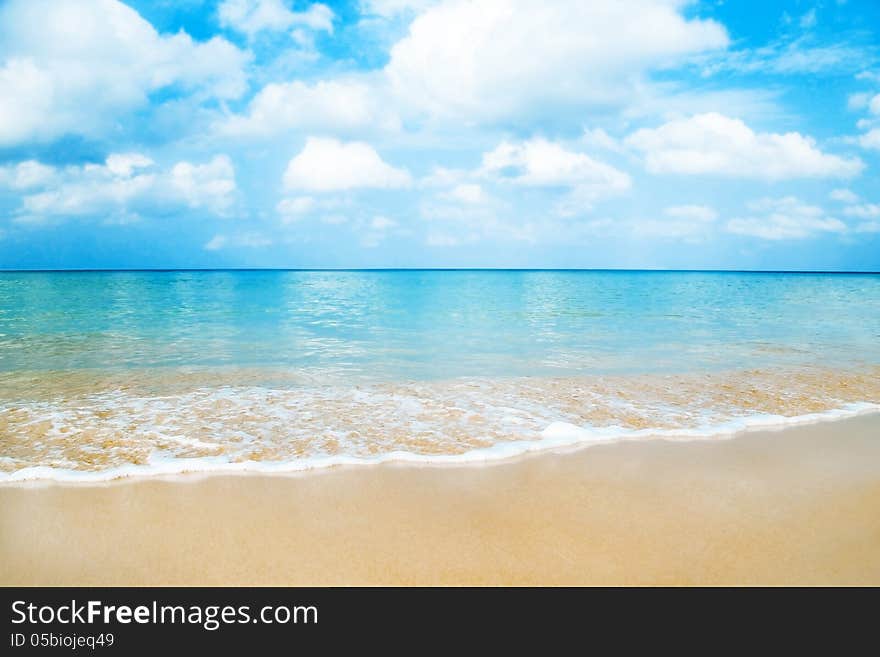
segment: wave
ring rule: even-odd
[[[177,457],[158,451],[151,454],[147,464],[130,463],[98,470],[81,470],[42,466],[31,466],[0,474],[0,483],[36,481],[95,483],[130,477],[168,476],[189,473],[223,474],[236,473],[289,473],[343,466],[365,466],[389,463],[432,465],[458,465],[488,463],[507,460],[530,453],[592,446],[627,440],[665,439],[686,441],[729,438],[739,434],[762,430],[783,429],[791,426],[833,421],[861,415],[880,412],[880,403],[856,402],[824,411],[792,416],[772,414],[757,414],[734,418],[718,424],[676,429],[650,428],[635,429],[617,425],[597,427],[575,425],[567,422],[555,421],[546,426],[536,440],[512,440],[453,454],[429,454],[398,450],[367,456],[344,454],[314,456],[277,461],[244,460],[231,461],[222,457]]]

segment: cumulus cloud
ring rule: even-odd
[[[25,190],[46,185],[55,178],[56,171],[54,167],[46,165],[34,160],[27,160],[15,165],[0,167],[0,185],[16,190]]]
[[[218,6],[218,17],[222,26],[241,32],[251,38],[263,31],[278,32],[301,28],[332,33],[335,14],[327,5],[319,3],[312,4],[303,12],[292,11],[283,0],[225,0]]]
[[[794,197],[767,198],[752,202],[747,207],[753,213],[746,217],[730,219],[726,227],[730,233],[755,237],[767,240],[780,240],[803,239],[827,233],[845,233],[848,227],[838,219],[828,216],[821,207],[806,204]]]
[[[729,40],[723,27],[712,20],[687,19],[680,13],[687,0],[557,0],[549,3],[542,0],[446,0],[427,9],[412,21],[407,35],[393,46],[385,71],[392,89],[400,100],[415,110],[437,116],[491,119],[563,105],[584,106],[620,102],[640,86],[647,71],[667,65],[694,53],[725,47]]]
[[[290,160],[283,177],[284,187],[289,190],[305,190],[322,192],[369,188],[388,189],[405,187],[411,184],[411,177],[408,171],[388,165],[368,143],[356,141],[346,142],[328,138],[309,137],[302,151]]]
[[[472,236],[467,240],[460,241],[460,236],[456,240],[456,244],[475,240],[478,235],[490,233],[502,223],[498,217],[499,211],[506,210],[505,204],[488,193],[476,179],[484,174],[479,170],[450,169],[438,167],[419,182],[423,187],[436,189],[433,194],[422,197],[419,206],[420,217],[435,224],[429,244],[434,246],[447,245],[453,232],[459,234],[463,231]],[[446,231],[441,234],[437,232],[437,226],[444,223],[448,224]],[[435,238],[444,244],[430,242]]]
[[[167,171],[160,170],[150,158],[138,153],[121,153],[109,155],[104,163],[58,168],[31,161],[0,169],[0,183],[23,192],[13,219],[23,223],[40,223],[51,219],[91,216],[118,223],[137,219],[143,214],[160,214],[183,209],[204,209],[213,214],[222,215],[228,211],[234,201],[236,188],[232,163],[226,155],[219,155],[203,165],[180,161]]]
[[[281,199],[276,206],[276,210],[283,224],[294,223],[318,214],[324,214],[322,220],[326,223],[343,223],[338,220],[341,216],[343,221],[348,220],[338,213],[340,209],[350,205],[350,201],[346,198],[303,196],[297,196]]]
[[[880,111],[880,94],[873,92],[859,92],[849,95],[847,104],[849,109],[867,111],[867,115],[857,121],[857,128],[865,132],[856,137],[845,140],[857,144],[866,150],[880,150]],[[870,72],[863,72],[855,77],[861,80],[867,80],[875,84],[880,81],[880,76]]]
[[[858,142],[862,148],[873,150],[880,150],[880,128],[874,128],[859,137]]]
[[[483,155],[480,173],[493,179],[531,187],[558,187],[571,189],[573,204],[588,204],[601,198],[618,194],[630,188],[631,181],[628,175],[612,166],[594,159],[583,153],[570,150],[558,143],[541,138],[536,138],[523,142],[502,142],[493,150]]]
[[[872,203],[865,203],[844,208],[843,213],[847,216],[855,217],[865,219],[873,219],[880,218],[880,205]]]
[[[217,125],[219,133],[235,136],[270,136],[293,130],[322,130],[349,131],[373,128],[392,130],[399,128],[400,122],[382,101],[376,89],[362,80],[326,80],[310,84],[299,81],[284,83],[270,83],[255,95],[242,115],[231,115]]]
[[[239,97],[246,89],[245,65],[249,56],[224,39],[216,37],[204,42],[196,42],[183,31],[170,35],[161,35],[133,9],[115,0],[9,0],[0,6],[0,145],[14,145],[30,140],[47,140],[69,133],[94,136],[118,127],[119,117],[147,105],[151,94],[171,86],[191,94],[227,99]]]
[[[473,169],[456,169],[437,167],[420,180],[420,187],[438,190],[421,200],[419,211],[421,218],[435,223],[446,222],[454,225],[457,234],[463,230],[471,237],[461,243],[488,236],[512,240],[537,241],[542,230],[556,230],[549,224],[590,209],[595,202],[626,192],[631,186],[630,177],[624,172],[558,142],[538,137],[522,141],[504,140],[493,149],[483,153],[480,165]],[[486,190],[507,186],[506,199],[514,186],[529,194],[540,192],[539,197],[549,194],[553,217],[543,216],[539,225],[530,211],[525,213],[522,208],[513,210],[507,202]],[[431,246],[449,245],[450,229],[443,231],[434,230]],[[539,198],[540,203],[547,203],[547,198]]]
[[[456,185],[446,193],[444,195],[445,198],[467,204],[483,204],[489,201],[489,197],[479,184],[471,183],[463,183]]]
[[[170,184],[190,208],[206,208],[217,214],[222,214],[231,206],[236,186],[232,162],[227,155],[217,155],[209,162],[202,164],[194,164],[186,161],[175,164],[170,173]]]
[[[850,95],[847,100],[847,107],[852,110],[868,110],[870,114],[876,115],[880,115],[880,94],[874,94],[866,92],[858,92]]]
[[[846,188],[833,189],[828,196],[833,200],[845,203],[855,203],[859,198],[857,194]]]
[[[118,154],[110,154],[106,159],[105,165],[108,171],[115,176],[124,177],[128,177],[137,169],[145,168],[155,164],[152,159],[140,153],[120,153]]]
[[[774,180],[797,178],[850,177],[860,174],[865,165],[857,158],[847,158],[825,153],[818,149],[814,140],[795,132],[783,133],[757,133],[743,122],[717,113],[708,113],[671,121],[656,128],[638,130],[625,140],[628,145],[643,154],[647,169],[653,173],[692,174],[711,174],[734,177]]]

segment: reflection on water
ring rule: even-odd
[[[117,272],[0,274],[0,371],[173,366],[277,366],[323,370],[327,376],[387,380],[447,378],[459,376],[559,375],[731,368],[777,364],[879,362],[880,347],[880,276],[585,272]]]

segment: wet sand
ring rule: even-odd
[[[533,455],[494,465],[456,467],[376,466],[287,475],[193,476],[123,481],[98,485],[24,484],[0,486],[0,585],[298,585],[439,584],[443,585],[560,584],[880,584],[880,416],[874,415],[771,432],[753,432],[728,440],[677,442],[654,440],[603,445],[574,452]]]

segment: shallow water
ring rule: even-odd
[[[0,478],[103,476],[130,473],[262,466],[293,469],[357,460],[371,463],[389,458],[482,460],[547,446],[646,435],[706,436],[748,427],[870,410],[880,399],[880,276],[736,273],[491,271],[302,272],[222,272],[0,273]]]

